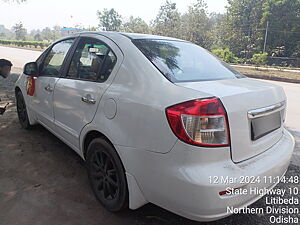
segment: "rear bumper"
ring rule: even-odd
[[[213,221],[227,216],[231,214],[227,207],[241,208],[249,205],[261,198],[263,196],[253,193],[250,194],[250,189],[269,189],[274,187],[278,182],[278,178],[284,175],[289,165],[294,147],[294,139],[288,131],[284,129],[282,137],[276,144],[266,151],[257,156],[243,162],[235,164],[230,158],[230,152],[229,148],[204,149],[189,145],[178,141],[170,152],[166,154],[159,154],[135,150],[135,156],[125,161],[130,163],[125,164],[126,170],[134,176],[146,200],[175,213],[190,219],[200,221]],[[247,190],[247,194],[239,194],[227,196],[220,196],[219,192],[226,190],[228,187],[235,188],[241,188]],[[241,183],[240,177],[250,177],[252,176],[259,177],[262,182],[246,183]],[[221,177],[231,179],[237,179],[237,183],[228,183],[221,181]],[[209,179],[213,177],[218,177],[220,181],[216,183]],[[131,154],[126,154],[122,156],[130,157]],[[265,178],[274,177],[273,181]],[[128,149],[124,153],[133,151]]]
[[[210,221],[219,219],[227,216],[231,214],[227,207],[240,208],[250,205],[259,199],[264,195],[260,195],[254,190],[261,190],[270,189],[277,185],[279,178],[283,176],[288,168],[294,147],[294,139],[288,131],[284,130],[284,133],[280,141],[265,152],[253,158],[237,164],[230,162],[226,162],[217,165],[214,163],[205,165],[201,167],[190,168],[184,172],[190,171],[190,174],[183,173],[176,186],[175,186],[178,191],[173,197],[178,199],[177,204],[176,213],[193,220],[204,221]],[[220,196],[219,192],[226,190],[228,187],[233,188],[241,188],[245,194],[226,195]],[[258,177],[260,181],[252,179],[252,183],[246,183],[246,178]],[[213,177],[218,178],[217,183],[208,177]],[[185,198],[179,198],[175,196],[183,195],[184,194],[179,191],[184,192]],[[235,181],[236,178],[237,182],[230,183],[230,181]],[[197,178],[194,179],[196,173]],[[202,179],[197,179],[199,176]]]

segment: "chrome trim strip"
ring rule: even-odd
[[[286,102],[284,101],[279,103],[278,103],[274,105],[269,106],[261,108],[248,111],[248,118],[253,119],[251,118],[256,118],[266,116],[279,111],[283,110],[285,108]]]

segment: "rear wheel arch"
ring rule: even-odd
[[[88,131],[85,135],[83,142],[83,156],[85,160],[86,158],[87,150],[89,145],[91,142],[92,141],[96,138],[101,138],[105,140],[111,145],[114,147],[114,146],[110,140],[102,133],[100,131],[94,130],[90,130],[92,131]],[[117,154],[119,155],[118,152]]]

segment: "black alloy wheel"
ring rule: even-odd
[[[87,155],[87,166],[90,183],[93,191],[95,195],[102,205],[107,209],[111,211],[119,211],[127,207],[128,207],[128,192],[126,179],[125,175],[125,171],[118,155],[115,150],[110,143],[105,140],[101,138],[95,138],[90,144],[88,148]]]
[[[27,129],[29,129],[33,126],[31,126],[29,121],[27,112],[26,105],[24,98],[21,92],[22,91],[18,91],[19,92],[16,92],[17,110],[18,117],[22,128]]]

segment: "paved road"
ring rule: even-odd
[[[268,82],[279,85],[283,87],[288,99],[287,106],[287,111],[286,126],[292,129],[300,132],[300,102],[299,104],[300,96],[300,84],[287,83],[274,81],[263,80],[263,81]]]
[[[285,125],[295,138],[296,142],[296,148],[294,152],[294,156],[292,160],[292,163],[296,165],[300,166],[300,84],[287,83],[283,82],[272,81],[262,80],[264,81],[276,84],[282,86],[287,96],[287,111]]]
[[[0,116],[0,224],[22,225],[51,225],[55,224],[74,225],[160,225],[199,225],[199,223],[185,219],[156,206],[149,204],[135,211],[128,210],[117,214],[106,211],[96,200],[89,186],[83,160],[72,150],[40,125],[29,131],[23,130],[19,128],[15,105],[12,104],[5,115]],[[300,145],[300,122],[298,116],[300,112],[300,107],[298,103],[300,98],[300,85],[269,81],[283,86],[288,96],[288,109],[286,125],[298,141],[293,161],[287,172],[287,176],[300,175],[300,164],[298,160]],[[267,225],[271,224],[269,220],[270,215],[260,214],[256,215],[248,214],[235,215],[212,223],[200,223],[204,225],[233,225],[240,224],[247,225],[258,224]],[[25,62],[34,60],[38,56],[38,52],[0,47],[0,58],[4,57],[12,59],[16,66],[22,66]],[[13,84],[18,75],[13,75],[7,80],[0,82],[0,96],[3,100],[14,101]],[[266,199],[262,198],[251,207],[266,208]],[[280,183],[277,187],[287,190],[291,187],[298,185]],[[289,205],[295,209],[299,205]],[[15,57],[12,53],[19,53]],[[284,198],[291,198],[290,194]],[[300,215],[293,215],[293,217],[299,217]],[[6,51],[11,52],[10,56]]]
[[[35,61],[42,52],[38,51],[28,50],[16,48],[12,48],[1,46],[0,47],[0,58],[5,58],[13,62],[14,67],[21,68],[28,62]]]

